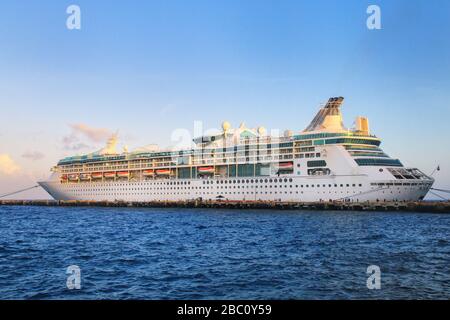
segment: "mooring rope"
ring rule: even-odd
[[[0,198],[3,198],[8,196],[15,195],[15,194],[30,190],[36,188],[41,187],[38,185],[37,185],[23,189],[17,191],[2,195],[0,195]]]
[[[434,195],[440,198],[445,201],[449,201],[449,199],[447,199],[436,193],[430,190],[429,192]]]
[[[446,198],[433,191],[436,191],[446,193],[450,193],[450,190],[435,188],[430,188],[430,193],[446,201],[448,201],[450,200]]]
[[[433,188],[429,189],[431,190],[438,191],[448,193],[450,193],[450,190],[441,189]]]

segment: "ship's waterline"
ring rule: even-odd
[[[233,130],[228,122],[223,122],[223,133],[195,138],[195,148],[188,150],[146,150],[118,153],[116,149],[117,139],[112,137],[105,148],[95,153],[62,159],[54,168],[50,180],[38,183],[56,200],[158,201],[171,200],[177,201],[198,199],[211,200],[224,199],[236,201],[288,201],[309,202],[337,200],[358,202],[369,201],[414,201],[423,199],[435,180],[415,168],[407,168],[397,159],[391,158],[380,149],[381,140],[370,133],[368,118],[357,117],[355,129],[344,128],[340,109],[344,98],[329,98],[326,105],[321,108],[308,127],[298,135],[288,130],[283,137],[267,136],[264,128],[251,129],[243,125]]]

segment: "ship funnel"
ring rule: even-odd
[[[369,135],[369,121],[367,117],[357,117],[355,121],[355,128],[356,132],[366,135]]]
[[[303,132],[313,131],[334,130],[340,131],[345,129],[343,125],[342,120],[342,116],[340,110],[341,105],[343,104],[344,98],[342,97],[333,97],[328,100],[325,106],[321,108],[307,128]]]

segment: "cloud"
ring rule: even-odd
[[[72,144],[78,141],[78,140],[77,136],[73,133],[67,136],[63,137],[62,141],[65,146],[71,145]]]
[[[10,156],[9,154],[0,154],[0,173],[7,175],[12,175],[17,173],[21,170],[20,168],[14,161]]]
[[[94,128],[89,126],[85,124],[80,123],[78,124],[71,124],[70,126],[75,134],[80,134],[93,142],[103,142],[107,140],[112,134],[113,133],[109,130],[104,128]]]
[[[84,143],[80,142],[81,143],[78,143],[70,145],[65,145],[64,148],[66,150],[76,151],[84,149],[91,149],[92,147]]]
[[[78,151],[84,149],[91,149],[95,147],[98,143],[103,143],[113,134],[110,130],[103,128],[94,128],[82,123],[72,124],[69,125],[72,130],[70,134],[62,138],[63,147],[65,150],[74,151]]]
[[[45,157],[46,156],[42,153],[38,151],[28,151],[23,154],[22,153],[22,157],[27,159],[34,160],[39,160]]]
[[[76,134],[75,133],[71,133],[70,135],[63,137],[62,141],[64,150],[76,151],[84,149],[89,149],[92,147],[80,141]]]

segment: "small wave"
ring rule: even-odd
[[[380,240],[386,238],[386,236],[382,234],[375,234],[373,235],[368,236],[364,238],[362,239],[364,240]]]

